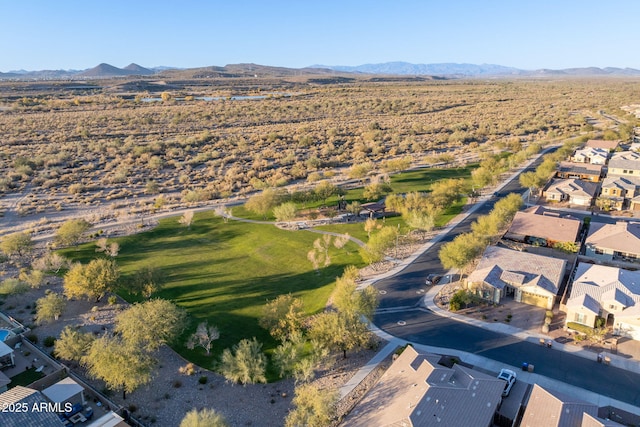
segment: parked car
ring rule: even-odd
[[[427,286],[434,285],[438,284],[439,282],[442,278],[442,276],[434,274],[429,274],[426,279],[425,283]]]
[[[516,381],[516,374],[514,371],[507,369],[501,369],[500,373],[499,373],[497,378],[505,381],[505,386],[501,396],[505,397],[508,396],[512,388]]]

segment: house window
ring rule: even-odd
[[[595,252],[596,254],[600,254],[600,255],[604,254],[604,253],[603,249],[597,248],[595,248]]]
[[[575,322],[583,324],[586,324],[586,315],[584,314],[579,313],[575,313]]]
[[[609,309],[612,310],[616,310],[617,308],[617,306],[612,304],[610,306],[609,304]]]
[[[623,170],[623,174],[626,174],[630,171],[627,170]]]

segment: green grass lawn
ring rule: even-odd
[[[178,217],[164,219],[154,230],[114,240],[120,244],[120,252],[116,260],[121,269],[123,286],[119,293],[130,301],[140,301],[140,297],[128,294],[126,284],[140,267],[147,265],[159,268],[165,273],[166,283],[156,296],[169,300],[186,309],[193,321],[189,332],[193,331],[198,322],[206,320],[220,328],[220,339],[212,343],[215,354],[244,338],[257,337],[264,345],[265,351],[274,348],[276,344],[265,330],[259,327],[258,323],[264,304],[279,295],[290,293],[303,299],[306,311],[310,314],[318,312],[324,307],[333,287],[335,280],[347,265],[362,266],[362,261],[357,253],[357,246],[351,242],[343,250],[331,249],[333,265],[315,272],[306,256],[318,234],[302,231],[284,231],[273,226],[230,221],[226,223],[212,212],[197,213],[190,229],[178,224]],[[64,256],[85,263],[96,257],[95,243],[62,251]],[[190,350],[178,343],[174,348],[187,359],[206,367],[211,367],[213,357],[207,357],[201,349]],[[181,340],[183,344],[187,336],[186,332]]]
[[[462,168],[427,168],[402,172],[394,175],[390,176],[393,193],[428,192],[432,184],[441,180],[448,179],[469,179],[471,176],[471,171],[479,166],[476,164],[471,164]],[[232,212],[234,216],[249,219],[257,220],[276,221],[272,213],[264,217],[256,214],[244,208],[244,206],[238,206],[233,208]],[[363,198],[363,187],[351,189],[346,191],[344,198],[347,203],[355,201],[362,203],[366,203],[370,201]],[[310,201],[303,204],[298,204],[298,209],[311,209],[318,208],[325,205],[324,201]],[[336,206],[339,200],[339,196],[332,196],[325,201],[327,206]]]
[[[11,378],[11,382],[7,388],[11,388],[17,386],[23,386],[25,387],[42,378],[46,375],[41,372],[36,372],[36,368],[30,368],[21,373],[16,375]]]

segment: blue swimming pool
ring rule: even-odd
[[[6,329],[0,329],[0,341],[5,341],[7,338],[11,333],[12,332]]]

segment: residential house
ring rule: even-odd
[[[613,176],[611,175],[630,177],[640,177],[640,152],[630,151],[624,151],[622,152],[618,152],[613,154],[609,162],[607,176]]]
[[[598,182],[601,180],[603,173],[603,166],[599,164],[579,163],[567,162],[560,162],[556,172],[556,176],[563,179],[576,179],[593,182]]]
[[[609,174],[602,182],[602,186],[601,197],[610,200],[610,205],[612,209],[623,210],[631,207],[633,199],[640,194],[640,175],[636,177],[632,176],[622,176]]]
[[[608,224],[596,222],[591,223],[589,232],[585,241],[585,255],[603,261],[613,261],[640,262],[640,222],[623,221],[619,221],[614,224]]]
[[[594,148],[598,148],[605,149],[611,152],[617,149],[621,141],[619,140],[609,141],[611,140],[588,140],[585,145],[585,147]]]
[[[515,301],[552,309],[562,280],[565,272],[566,260],[559,259],[493,246],[489,246],[485,251],[475,270],[466,279],[467,288],[475,292],[483,298],[497,304],[505,298],[512,297]]]
[[[38,408],[42,405],[47,405],[47,401],[39,391],[20,386],[16,386],[0,394],[0,408],[15,408],[18,410],[4,410],[0,416],[0,422],[2,426],[37,427],[45,426],[50,427],[64,427],[65,425],[58,416],[56,412],[47,410],[37,411],[31,409],[35,407]],[[21,408],[29,408],[25,411],[19,409]]]
[[[586,263],[579,263],[576,270],[571,290],[566,306],[566,321],[579,323],[595,328],[597,318],[603,318],[607,326],[613,327],[614,333],[637,340],[640,339],[640,272],[627,270],[615,267]]]
[[[586,147],[581,149],[576,150],[571,158],[572,162],[579,163],[587,163],[599,165],[605,165],[609,157],[609,150],[601,148],[593,147]]]
[[[640,210],[640,195],[637,196],[630,200],[630,204],[629,209],[633,211],[637,211]]]
[[[488,427],[492,425],[494,415],[502,399],[501,395],[504,388],[504,381],[455,363],[451,369],[438,364],[441,357],[417,351],[411,346],[407,346],[402,353],[382,376],[378,382],[353,409],[341,425],[347,427],[393,427],[400,426],[411,427],[437,425],[463,427]]]
[[[555,179],[551,181],[543,192],[543,196],[548,201],[567,202],[572,205],[590,207],[597,192],[598,188],[598,184],[577,179],[567,179],[559,180]]]
[[[556,391],[544,388],[537,384],[534,384],[520,426],[523,427],[574,427],[621,426],[621,424],[608,420],[604,420],[598,417],[598,406]]]
[[[509,229],[505,235],[505,238],[516,241],[539,246],[544,246],[553,247],[554,243],[561,242],[576,242],[581,226],[581,221],[574,218],[562,217],[558,213],[547,210],[540,206],[535,206],[516,213]]]

